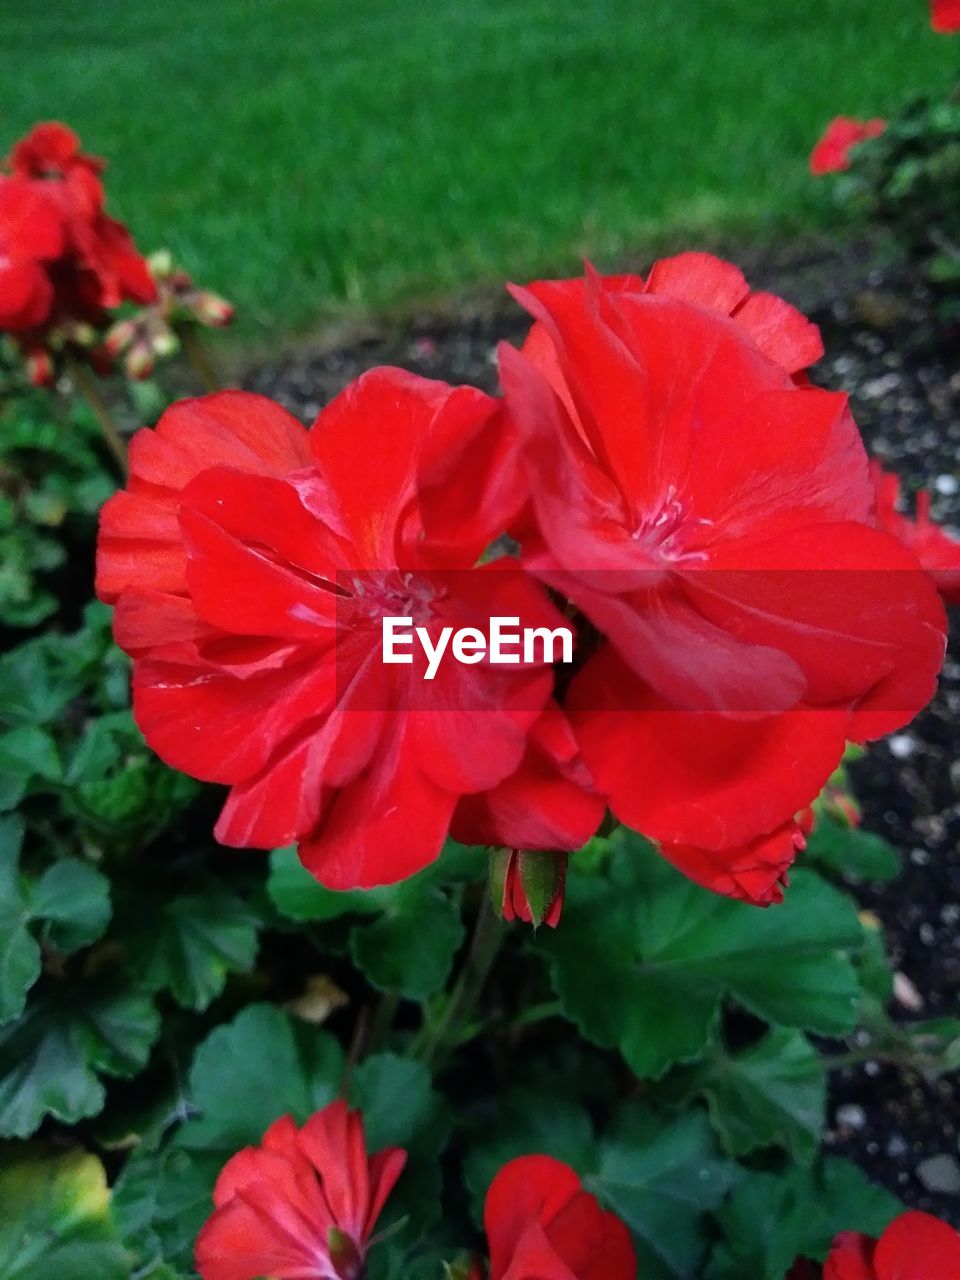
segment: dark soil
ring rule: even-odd
[[[901,268],[879,265],[873,248],[850,248],[755,259],[746,269],[752,283],[787,296],[822,326],[827,353],[814,375],[819,383],[850,392],[855,415],[871,451],[902,476],[908,494],[925,485],[934,493],[934,517],[960,529],[960,334],[947,334],[934,322],[932,301]],[[960,1014],[960,766],[956,756],[960,677],[960,618],[956,620],[937,699],[908,729],[873,747],[853,771],[866,827],[885,835],[903,854],[903,873],[889,885],[857,890],[864,907],[882,918],[895,968],[906,978],[906,1002],[895,1005],[895,1016],[905,1019]],[[871,1059],[834,1073],[828,1147],[853,1158],[908,1203],[960,1223],[960,1095],[955,1076],[933,1081]],[[350,379],[376,364],[397,364],[429,376],[496,389],[494,350],[499,339],[518,340],[529,321],[506,302],[501,309],[487,303],[450,321],[420,316],[338,349],[304,351],[278,366],[250,371],[245,385],[277,399],[307,422]]]

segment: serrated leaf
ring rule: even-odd
[[[804,857],[838,874],[864,880],[884,882],[895,878],[900,870],[900,859],[896,849],[879,835],[859,828],[853,828],[842,825],[825,814],[821,814],[813,831],[809,837]]]
[[[110,1215],[110,1196],[102,1164],[93,1156],[79,1151],[49,1158],[37,1147],[5,1152],[0,1159],[0,1204],[4,1205],[0,1227],[0,1272],[5,1280],[87,1280],[126,1280],[130,1273],[129,1259],[117,1240],[117,1232]]]
[[[374,986],[385,992],[396,992],[412,1000],[423,1001],[443,988],[448,980],[455,955],[463,941],[465,931],[459,907],[459,894],[450,894],[431,882],[429,870],[394,887],[394,892],[380,916],[370,923],[355,926],[351,932],[350,948],[353,961]]]
[[[273,851],[270,856],[270,870],[267,886],[269,896],[282,915],[299,922],[319,922],[336,918],[352,913],[377,913],[389,899],[390,889],[356,890],[340,892],[328,889],[319,883],[300,861],[295,846]]]
[[[693,1060],[704,1051],[724,997],[732,998],[764,1020],[837,1037],[853,1029],[859,988],[848,952],[860,944],[862,933],[852,902],[810,872],[797,871],[783,904],[761,909],[716,895],[693,884],[662,859],[642,839],[622,830],[615,836],[617,852],[607,877],[570,875],[562,928],[541,943],[549,951],[554,986],[565,1012],[590,1040],[605,1047],[618,1047],[638,1077],[658,1077],[673,1063]]]
[[[258,942],[256,918],[242,900],[226,890],[214,886],[203,891],[181,896],[163,903],[160,912],[154,916],[146,906],[137,915],[127,932],[126,945],[133,968],[149,991],[169,990],[177,1002],[187,1008],[202,1012],[223,990],[230,972],[249,973],[255,961]]]
[[[146,1062],[159,1030],[159,1018],[150,1000],[144,996],[93,990],[68,999],[50,994],[31,1000],[21,1018],[0,1029],[0,1136],[25,1138],[34,1133],[47,1114],[69,1125],[99,1112],[106,1096],[98,1074],[126,1077],[135,1074]]]
[[[725,1239],[714,1251],[705,1274],[706,1280],[782,1280],[797,1256],[823,1261],[837,1232],[852,1231],[878,1236],[903,1207],[889,1192],[871,1183],[853,1163],[839,1158],[829,1158],[810,1169],[793,1168],[782,1174],[750,1172],[716,1214]]]
[[[690,1280],[697,1275],[706,1244],[702,1215],[716,1209],[739,1176],[738,1166],[720,1156],[705,1114],[694,1111],[670,1120],[634,1103],[627,1105],[601,1143],[598,1170],[585,1181],[606,1205],[622,1217],[633,1233],[638,1255],[638,1275],[647,1280]]]
[[[728,1054],[718,1045],[705,1062],[681,1071],[675,1085],[685,1099],[699,1094],[707,1099],[712,1121],[726,1150],[735,1155],[745,1155],[764,1147],[778,1145],[787,1148],[798,1163],[809,1164],[815,1156],[825,1119],[826,1077],[820,1057],[802,1032],[777,1027],[741,1053]]]
[[[62,768],[54,739],[48,732],[36,726],[26,725],[0,734],[0,770],[5,774],[21,774],[28,780],[36,776],[54,784],[61,780]]]
[[[509,1161],[522,1155],[541,1154],[552,1156],[579,1170],[589,1169],[595,1160],[595,1136],[590,1116],[581,1104],[565,1095],[529,1089],[516,1089],[492,1102],[490,1115],[481,1115],[482,1136],[471,1142],[464,1163],[464,1179],[470,1195],[475,1219],[479,1222],[487,1190],[500,1168]]]
[[[61,951],[67,955],[101,936],[110,918],[109,885],[105,878],[91,866],[72,859],[55,863],[35,882],[20,874],[20,855],[23,833],[21,824],[12,818],[0,819],[0,1025],[22,1014],[27,993],[39,976],[41,969],[41,951],[30,925],[41,922],[44,936]]]

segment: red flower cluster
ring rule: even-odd
[[[244,1149],[229,1160],[219,1175],[214,1190],[215,1211],[197,1238],[194,1263],[202,1280],[255,1280],[267,1274],[275,1280],[356,1280],[363,1275],[363,1266],[372,1231],[405,1164],[405,1151],[391,1147],[371,1157],[367,1154],[362,1120],[358,1112],[349,1112],[344,1102],[335,1102],[313,1116],[300,1131],[288,1115],[270,1126],[259,1146]]]
[[[810,171],[817,176],[847,170],[851,164],[851,154],[854,148],[863,141],[879,136],[886,129],[886,121],[878,117],[864,122],[849,117],[839,116],[832,120],[811,153],[810,160]]]
[[[52,375],[51,344],[80,340],[86,327],[102,328],[107,312],[124,301],[152,302],[156,287],[124,224],[106,215],[100,175],[105,163],[81,152],[78,136],[60,123],[40,124],[12,149],[0,178],[0,330],[13,334],[27,358],[33,381],[47,383]]]
[[[913,1211],[902,1214],[886,1229],[878,1240],[856,1233],[843,1233],[836,1238],[824,1266],[823,1280],[934,1280],[960,1280],[960,1235],[945,1223],[925,1213]]]
[[[231,788],[216,834],[223,843],[267,848],[297,840],[305,866],[332,888],[369,886],[405,878],[435,858],[446,836],[518,850],[575,850],[594,833],[607,807],[701,885],[758,903],[772,902],[804,836],[795,820],[839,765],[846,741],[873,738],[905,724],[930,698],[943,655],[945,620],[933,585],[913,553],[876,523],[874,482],[844,396],[809,387],[804,370],[823,350],[816,328],[780,299],[752,292],[735,266],[691,253],[657,264],[646,281],[635,276],[538,283],[515,293],[536,321],[524,349],[500,348],[503,400],[383,368],[363,376],[323,411],[309,431],[268,400],[238,392],[180,403],[132,441],[129,484],[102,511],[97,592],[116,607],[116,640],[135,659],[134,712],[148,742],[174,767]],[[430,681],[416,652],[407,666],[383,663],[383,617],[408,616],[432,646],[450,629],[484,633],[498,615],[530,629],[570,626],[578,638],[573,664],[554,669],[537,651],[500,666],[484,658],[441,664]],[[524,916],[522,861],[506,866],[504,901]],[[560,902],[545,878],[533,916],[555,922]],[[488,556],[506,533],[519,554]]]
[[[943,34],[954,33],[960,31],[960,0],[931,0],[931,24],[934,31]]]

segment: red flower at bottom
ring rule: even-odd
[[[860,1233],[846,1232],[837,1236],[824,1265],[823,1280],[960,1280],[960,1235],[947,1224],[923,1212],[906,1212],[896,1219],[876,1241]]]
[[[879,117],[864,122],[849,117],[839,116],[832,120],[811,153],[809,164],[811,173],[818,176],[848,169],[851,164],[851,153],[857,144],[883,134],[887,122]]]
[[[215,1211],[201,1231],[196,1244],[195,1263],[202,1280],[254,1280],[267,1275],[273,1280],[359,1280],[372,1230],[405,1164],[405,1151],[390,1147],[371,1157],[367,1153],[361,1116],[338,1100],[317,1113],[299,1131],[290,1116],[281,1117],[267,1131],[260,1146],[246,1148],[230,1159],[221,1171],[214,1190]]]
[[[500,1169],[488,1191],[483,1215],[490,1248],[490,1280],[636,1280],[636,1258],[627,1226],[614,1214],[604,1210],[594,1196],[585,1190],[575,1170],[559,1161],[541,1154],[517,1158]]]

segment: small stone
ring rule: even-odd
[[[844,1104],[837,1108],[836,1115],[836,1123],[844,1128],[855,1130],[860,1130],[866,1125],[867,1116],[863,1107],[856,1104]]]
[[[951,927],[957,924],[960,919],[960,904],[951,903],[943,906],[940,912],[940,921],[946,926]]]
[[[909,1146],[905,1139],[899,1135],[894,1135],[889,1140],[887,1146],[887,1156],[892,1159],[903,1159],[909,1152]]]
[[[937,476],[934,482],[934,487],[937,493],[946,496],[953,496],[960,492],[960,482],[955,475],[948,474],[942,474]]]
[[[936,940],[936,934],[933,926],[926,922],[921,924],[918,931],[919,937],[922,943],[927,946],[932,946]]]
[[[899,759],[907,759],[916,751],[917,745],[916,739],[911,734],[895,734],[888,739],[888,747],[892,755]]]
[[[925,1159],[919,1163],[916,1170],[917,1177],[928,1191],[941,1194],[955,1194],[960,1191],[960,1165],[952,1155],[941,1154]]]
[[[918,1012],[923,1009],[924,1003],[923,999],[913,982],[903,972],[897,971],[893,978],[893,994],[898,1003],[912,1012]]]

